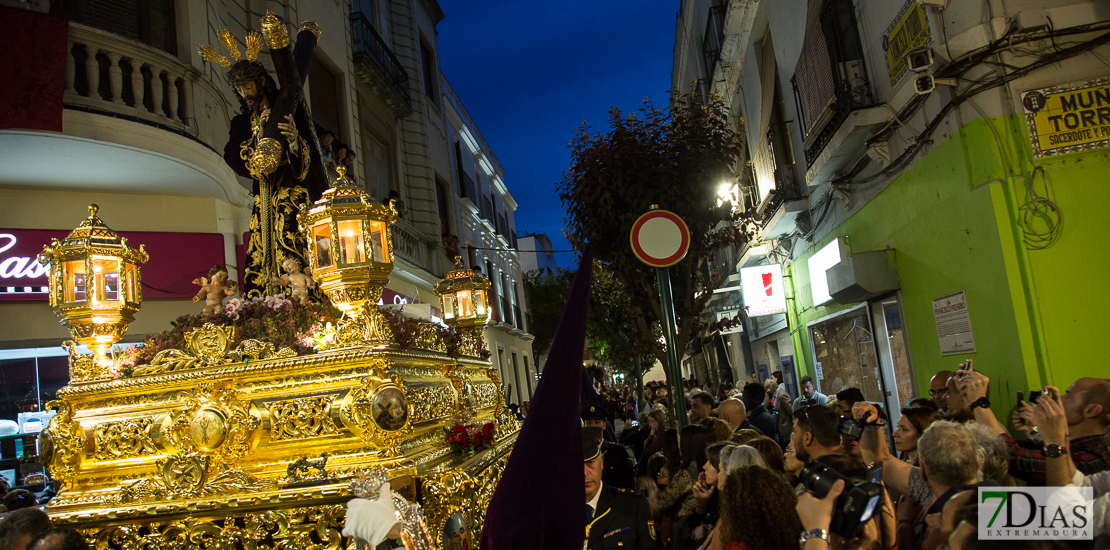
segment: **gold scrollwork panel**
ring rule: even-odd
[[[154,421],[150,417],[98,424],[93,430],[95,450],[93,455],[97,460],[106,461],[144,457],[159,454],[151,437],[151,429]]]
[[[456,395],[452,387],[448,384],[437,384],[435,385],[411,385],[408,389],[408,399],[412,404],[412,415],[411,422],[415,424],[430,420],[438,419],[450,416],[455,407]]]
[[[242,548],[246,550],[264,549],[287,550],[337,550],[341,548],[354,548],[354,544],[346,543],[341,536],[345,514],[345,506],[340,504],[287,509],[270,510],[239,515],[205,518],[188,517],[177,521],[88,528],[80,529],[91,547],[98,549],[122,548],[170,550]]]
[[[339,434],[340,431],[331,418],[331,410],[335,395],[302,398],[265,403],[269,421],[269,440],[275,442],[306,439]]]

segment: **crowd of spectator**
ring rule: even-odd
[[[686,384],[688,423],[678,431],[665,387],[651,388],[650,398],[638,402],[630,391],[611,390],[625,421],[619,437],[639,458],[637,486],[647,500],[659,532],[659,548],[751,550],[785,548],[887,550],[1073,548],[1107,548],[1110,541],[1110,447],[1110,380],[1081,378],[1063,392],[1049,385],[1036,400],[1022,401],[1011,417],[1018,434],[1011,434],[990,409],[988,377],[974,369],[938,372],[930,381],[929,397],[909,400],[892,425],[881,404],[867,401],[859,388],[845,388],[833,395],[819,393],[808,375],[799,381],[800,394],[795,400],[776,377],[712,393],[697,384]],[[1023,540],[979,540],[977,489],[984,486],[1093,486],[1092,523],[1095,541]],[[852,530],[837,525],[835,501],[843,491],[874,487],[875,510]],[[835,471],[844,481],[831,484],[827,494],[815,494],[815,472]]]

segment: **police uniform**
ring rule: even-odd
[[[603,480],[599,492],[596,508],[586,522],[586,533],[585,548],[589,550],[613,549],[657,550],[660,548],[658,533],[646,498],[631,490],[613,487]],[[588,461],[597,457],[607,443],[602,440],[600,430],[596,428],[583,428],[584,461]]]
[[[607,485],[615,488],[636,489],[636,469],[637,461],[629,448],[614,442],[607,442],[605,453],[605,460],[603,476],[603,482]],[[582,421],[593,420],[607,421],[607,414],[604,409],[594,406],[583,408],[582,415]]]

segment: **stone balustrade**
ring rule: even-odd
[[[441,244],[421,233],[404,220],[398,219],[391,229],[393,244],[393,250],[396,257],[403,259],[426,271],[436,277],[442,277],[453,267]]]
[[[86,108],[135,117],[196,135],[196,121],[192,114],[193,107],[187,99],[193,96],[191,88],[199,79],[199,72],[175,57],[150,46],[78,23],[70,22],[65,79],[65,102],[68,107]]]

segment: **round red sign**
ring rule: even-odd
[[[672,212],[664,210],[652,210],[639,217],[634,224],[630,234],[630,241],[634,254],[647,265],[658,268],[668,267],[682,260],[688,251],[690,242],[690,234],[688,228],[682,219]]]

